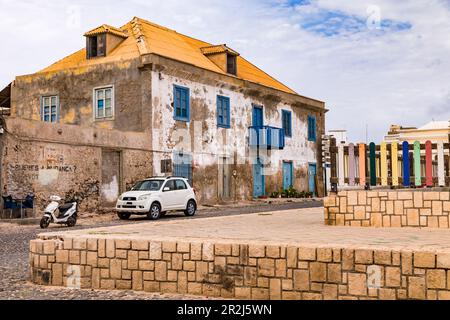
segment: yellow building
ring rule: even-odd
[[[387,135],[385,136],[384,141],[388,143],[396,142],[399,143],[406,141],[412,144],[417,141],[421,143],[426,143],[428,140],[434,143],[442,141],[445,143],[449,143],[450,127],[450,121],[433,121],[423,126],[418,128],[414,127],[405,127],[398,125],[392,125]]]

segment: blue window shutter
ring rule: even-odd
[[[308,140],[314,142],[316,142],[317,137],[316,136],[316,118],[313,116],[308,116]]]
[[[291,112],[286,110],[282,110],[282,126],[285,132],[285,136],[290,137],[292,137],[292,114]]]
[[[217,96],[217,125],[220,127],[230,128],[230,101],[229,97]]]
[[[180,121],[184,121],[188,122],[190,119],[190,92],[188,88],[181,87],[174,85],[174,119]]]

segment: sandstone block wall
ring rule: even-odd
[[[450,202],[450,192],[442,192],[422,190],[412,191],[399,191],[344,191],[340,192],[336,195],[332,195],[325,199],[324,203],[325,209],[325,221],[326,225],[341,226],[372,227],[417,227],[440,228],[449,228]]]
[[[129,290],[168,293],[175,293],[239,299],[305,300],[366,299],[450,299],[450,253],[419,252],[384,250],[356,249],[334,247],[322,248],[277,245],[273,246],[244,244],[153,241],[124,239],[66,238],[67,239],[32,240],[30,254],[31,278],[34,283],[55,286],[66,286],[78,283],[81,288]]]

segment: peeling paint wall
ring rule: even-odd
[[[15,198],[20,198],[29,193],[35,193],[37,206],[41,209],[48,203],[49,196],[53,194],[68,198],[75,196],[81,199],[83,211],[95,212],[104,207],[111,207],[115,202],[119,193],[128,188],[137,181],[152,174],[151,131],[150,125],[151,119],[151,77],[148,69],[140,67],[140,59],[94,66],[89,68],[52,73],[18,77],[12,87],[12,116],[7,121],[8,135],[3,138],[5,142],[2,176],[3,194],[11,195]],[[94,88],[114,85],[114,118],[103,121],[94,120]],[[41,121],[41,96],[58,95],[60,107],[59,123],[45,123]],[[106,181],[102,156],[105,150],[120,152],[120,175],[116,175],[116,182]]]
[[[221,200],[221,177],[220,158],[226,157],[232,162],[231,169],[237,171],[237,177],[231,177],[231,199],[250,199],[253,194],[253,171],[249,147],[249,128],[252,124],[252,104],[264,106],[264,124],[282,128],[282,110],[292,111],[293,138],[286,138],[286,146],[284,150],[270,151],[271,160],[266,179],[266,194],[283,189],[282,165],[283,161],[293,161],[295,170],[294,177],[295,187],[300,191],[308,191],[308,163],[317,163],[319,177],[319,194],[321,193],[320,158],[319,147],[320,139],[315,142],[307,142],[307,117],[314,114],[317,118],[317,136],[320,137],[324,130],[324,108],[320,113],[316,109],[299,107],[296,100],[284,101],[282,97],[273,94],[273,90],[258,86],[256,90],[251,90],[215,79],[202,78],[196,74],[187,72],[176,65],[171,65],[167,62],[162,66],[155,65],[152,75],[153,117],[153,147],[155,151],[153,167],[156,175],[161,174],[159,161],[171,157],[173,150],[182,151],[193,155],[193,176],[194,186],[199,192],[202,203],[216,202]],[[190,122],[174,121],[173,99],[174,85],[190,88]],[[217,128],[217,94],[229,97],[231,101],[231,129]]]
[[[129,189],[136,181],[150,176],[162,174],[161,160],[173,159],[175,150],[193,155],[193,180],[201,203],[215,203],[225,200],[251,199],[253,195],[253,159],[249,144],[249,127],[252,121],[252,104],[264,105],[264,121],[267,126],[282,127],[281,110],[292,110],[293,138],[287,138],[285,150],[270,152],[270,162],[266,171],[266,194],[282,189],[282,161],[294,162],[294,186],[300,191],[308,190],[308,163],[317,163],[319,182],[319,195],[322,194],[320,152],[320,139],[315,143],[307,141],[307,116],[317,116],[318,138],[324,133],[324,104],[320,102],[215,73],[153,55],[148,55],[139,60],[123,61],[61,72],[18,77],[12,88],[12,115],[7,121],[8,134],[4,138],[2,181],[4,194],[22,197],[31,192],[36,194],[38,207],[43,208],[52,194],[69,197],[76,195],[82,198],[82,210],[94,212],[108,204],[121,192]],[[114,85],[115,117],[106,121],[96,121],[94,117],[93,98],[94,88]],[[190,122],[173,121],[173,84],[190,88]],[[49,124],[41,121],[41,96],[58,95],[60,103],[60,123]],[[217,95],[228,96],[231,101],[231,129],[217,128]],[[108,166],[102,163],[105,150],[120,152],[119,175],[101,173]],[[224,197],[224,174],[229,176],[229,197]],[[223,157],[228,165],[225,169],[221,164]]]

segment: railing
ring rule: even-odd
[[[250,147],[255,147],[264,148],[269,150],[272,149],[276,149],[280,150],[284,149],[285,145],[285,133],[284,129],[268,126],[254,126],[249,128],[250,132],[250,137],[249,141]]]
[[[423,144],[416,142],[412,144],[406,142],[400,143],[382,143],[378,146],[374,143],[367,144],[342,144],[336,145],[336,139],[331,139],[330,149],[331,171],[330,183],[342,186],[360,186],[365,187],[374,186],[397,187],[450,187],[450,144],[441,142],[435,143],[428,141]]]

